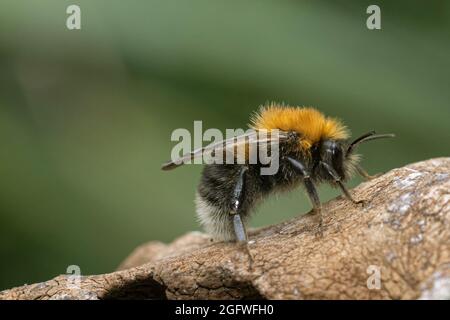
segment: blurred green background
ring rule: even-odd
[[[159,165],[169,159],[174,142],[170,141],[171,132],[177,128],[193,129],[193,120],[204,120],[204,128],[244,128],[252,111],[267,101],[281,101],[295,105],[313,105],[327,114],[343,118],[355,136],[373,129],[382,132],[396,132],[398,139],[370,143],[360,148],[364,165],[372,174],[428,158],[449,155],[450,84],[449,1],[444,1],[260,1],[121,1],[1,0],[0,8],[0,289],[45,280],[65,272],[68,265],[79,265],[83,274],[111,272],[136,245],[152,240],[170,241],[186,232],[197,229],[193,199],[202,166],[187,166],[172,172],[162,172]],[[311,209],[303,190],[267,200],[252,221],[254,227],[282,221]],[[371,31],[366,28],[366,6],[375,3],[382,9],[382,31]],[[65,25],[69,3],[81,6],[82,30],[69,31]],[[324,185],[320,190],[323,201],[340,193]],[[349,185],[355,186],[361,179],[355,178]]]

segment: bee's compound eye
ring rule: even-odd
[[[324,155],[329,156],[329,155],[334,153],[335,145],[334,141],[328,140],[326,140],[322,142],[321,149],[321,154]]]

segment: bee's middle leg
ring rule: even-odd
[[[312,204],[314,213],[319,214],[319,233],[322,234],[322,229],[323,219],[321,209],[321,205],[319,197],[315,186],[311,179],[310,174],[307,169],[306,166],[299,161],[290,157],[285,157],[293,166],[303,177],[303,182],[309,198]]]

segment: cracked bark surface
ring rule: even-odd
[[[351,191],[356,199],[366,201],[364,206],[354,204],[340,196],[323,205],[324,222],[322,238],[317,235],[317,217],[310,215],[302,215],[279,224],[251,231],[249,249],[253,257],[252,264],[244,248],[234,243],[214,243],[204,234],[193,232],[179,238],[169,245],[158,242],[151,242],[138,247],[121,265],[118,271],[102,275],[82,276],[78,283],[70,276],[62,275],[46,282],[14,288],[0,292],[0,299],[128,299],[139,298],[162,299],[385,299],[415,299],[450,298],[450,158],[437,158],[394,169],[373,180],[361,184]],[[373,281],[374,271],[379,270],[381,275],[380,288]],[[368,282],[376,287],[368,288]]]

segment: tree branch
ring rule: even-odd
[[[373,180],[363,183],[352,191],[353,198],[367,201],[364,205],[358,205],[339,197],[323,205],[323,237],[317,234],[317,217],[313,215],[303,215],[282,223],[250,232],[249,250],[253,258],[252,263],[245,248],[234,243],[212,243],[206,235],[199,233],[190,233],[167,245],[157,242],[153,242],[140,246],[123,262],[118,271],[107,274],[81,277],[79,285],[64,274],[47,282],[23,286],[0,292],[0,299],[115,299],[119,298],[186,299],[234,299],[253,298],[286,299],[383,299],[450,298],[450,158],[437,158],[395,169]],[[381,277],[379,284],[376,277],[379,273]]]

